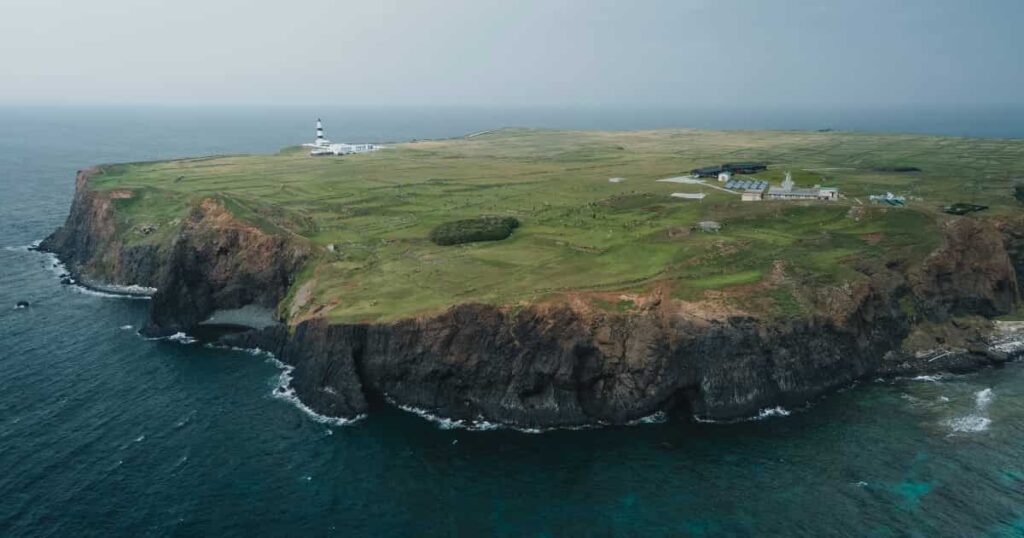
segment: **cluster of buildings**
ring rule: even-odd
[[[719,182],[723,182],[726,189],[740,192],[742,201],[783,200],[831,201],[839,198],[839,188],[825,187],[818,185],[808,188],[796,187],[791,174],[787,172],[785,178],[780,186],[770,186],[768,182],[754,178],[748,179],[733,179],[731,171],[726,170],[720,173],[718,177]]]
[[[314,143],[304,144],[304,147],[311,147],[310,156],[337,156],[351,154],[371,152],[381,149],[381,146],[373,144],[359,144],[333,143],[329,140],[325,138],[322,121],[318,118],[316,122],[316,137]]]

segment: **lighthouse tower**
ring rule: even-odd
[[[316,138],[314,144],[317,147],[323,147],[325,148],[330,146],[330,141],[325,138],[324,135],[322,123],[319,117],[316,122]]]

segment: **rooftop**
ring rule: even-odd
[[[752,178],[750,179],[734,179],[727,182],[726,183],[724,188],[736,190],[764,190],[770,185],[765,181]]]

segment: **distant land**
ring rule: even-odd
[[[361,416],[380,399],[456,420],[531,428],[623,423],[681,410],[707,420],[729,420],[804,401],[868,376],[969,369],[1013,359],[1019,350],[1001,347],[1001,338],[1019,309],[1018,279],[1024,269],[1024,224],[1013,188],[1024,179],[1024,141],[837,132],[660,130],[621,132],[501,129],[459,138],[391,144],[376,153],[315,158],[299,147],[272,155],[230,156],[105,165],[80,172],[69,221],[42,244],[68,264],[73,277],[94,285],[154,287],[149,335],[168,335],[217,324],[252,329],[220,337],[222,343],[268,350],[296,367],[294,385],[300,398],[317,413],[349,419]],[[691,169],[743,162],[764,163],[768,168],[734,179],[758,179],[771,188],[749,198],[716,177],[689,180]],[[789,173],[796,188],[831,187],[840,194],[836,200],[769,199]],[[953,204],[986,208],[968,215],[949,214]]]

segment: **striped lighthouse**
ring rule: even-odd
[[[325,138],[323,128],[322,121],[318,118],[316,122],[316,138],[313,144],[314,147],[325,148],[329,147],[332,143],[327,139]]]

